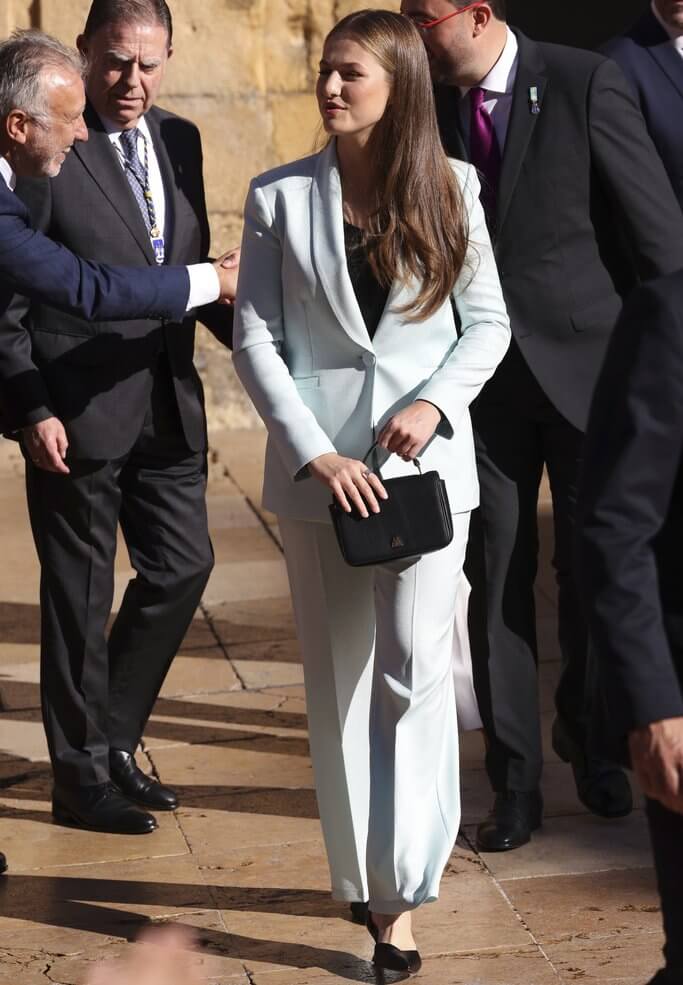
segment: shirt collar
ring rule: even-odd
[[[651,9],[654,16],[678,49],[683,51],[683,32],[678,32],[666,23],[653,0],[651,0]]]
[[[101,122],[103,127],[107,133],[111,142],[118,145],[120,137],[123,131],[118,125],[101,117]],[[138,130],[143,134],[146,139],[151,141],[151,136],[145,116],[142,116],[138,121],[137,126]]]
[[[512,93],[517,72],[519,57],[519,47],[517,39],[513,31],[507,26],[507,38],[505,46],[498,60],[489,72],[481,81],[478,87],[500,96]],[[471,87],[460,87],[461,94],[465,96],[469,91]]]
[[[0,175],[11,192],[14,191],[16,186],[16,176],[8,160],[4,157],[0,156]]]

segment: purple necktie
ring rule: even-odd
[[[475,87],[470,90],[471,117],[470,128],[470,161],[478,170],[482,186],[481,199],[490,228],[495,227],[497,196],[501,170],[501,154],[492,118],[484,106],[486,91],[480,87]]]

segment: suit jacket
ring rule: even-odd
[[[43,386],[44,400],[27,408],[19,401],[10,405],[12,428],[20,427],[54,414],[65,423],[72,457],[90,459],[115,459],[127,453],[139,435],[149,400],[156,363],[162,350],[167,352],[186,441],[193,451],[206,447],[206,430],[201,383],[193,363],[195,313],[171,321],[138,318],[121,323],[90,320],[17,296],[0,325],[0,336],[18,338],[31,350],[32,371],[39,374]],[[17,193],[28,205],[34,226],[77,253],[99,262],[124,264],[147,271],[156,266],[144,220],[108,135],[90,106],[85,110],[90,139],[76,144],[57,178],[17,182]],[[163,178],[167,202],[166,240],[168,261],[171,265],[196,263],[206,259],[209,247],[209,232],[204,193],[200,136],[194,124],[154,107],[146,116]],[[229,341],[228,309],[222,308],[225,330],[222,341]]]
[[[422,454],[423,469],[437,469],[446,482],[453,512],[471,510],[479,501],[469,405],[503,357],[510,340],[509,324],[479,197],[479,184],[473,169],[462,164],[453,165],[464,189],[471,225],[468,264],[453,292],[461,320],[461,337],[459,341],[449,301],[427,319],[416,323],[395,311],[415,296],[417,285],[394,285],[372,342],[369,336],[348,273],[344,239],[341,184],[334,140],[322,153],[271,171],[253,181],[247,198],[239,288],[236,302],[234,361],[236,370],[269,431],[264,486],[264,505],[278,514],[300,519],[329,521],[330,492],[309,476],[305,466],[319,455],[334,451],[362,460],[388,418],[419,397],[432,402],[443,412],[442,424]],[[382,473],[389,476],[414,472],[413,466],[392,455]]]
[[[591,397],[608,340],[625,296],[639,278],[648,279],[683,267],[683,217],[630,88],[616,64],[594,53],[551,44],[538,44],[518,32],[519,62],[501,176],[494,245],[514,337],[531,370],[554,406],[575,426],[584,430]],[[436,88],[439,121],[446,151],[456,157],[468,157],[459,128],[459,89]],[[530,87],[537,87],[540,113],[531,112]]]
[[[683,58],[676,52],[668,35],[652,12],[648,11],[626,35],[613,39],[601,49],[619,64],[635,90],[651,136],[661,156],[679,202],[683,209],[683,108]]]
[[[611,341],[595,395],[587,436],[579,503],[581,584],[602,673],[607,710],[607,736],[614,748],[622,747],[629,731],[659,720],[683,715],[683,275],[682,271],[638,289],[628,302]]]
[[[23,202],[0,180],[0,323],[9,307],[17,289],[39,302],[50,303],[75,316],[85,319],[128,319],[134,316],[156,319],[182,320],[189,293],[189,277],[184,267],[132,270],[87,262],[31,228],[29,212]],[[31,423],[35,408],[44,406],[48,398],[41,376],[32,359],[30,338],[25,331],[1,330],[0,338],[0,429],[11,428],[9,407],[15,408],[16,420]]]

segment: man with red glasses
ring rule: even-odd
[[[546,468],[553,498],[554,562],[558,586],[558,619],[562,666],[552,747],[572,767],[580,799],[591,812],[608,818],[627,815],[633,807],[630,787],[623,771],[594,754],[589,738],[595,700],[587,632],[575,580],[574,509],[588,410],[605,349],[625,295],[638,281],[683,268],[683,217],[628,83],[615,64],[599,55],[567,47],[535,43],[506,24],[505,0],[468,3],[463,0],[402,0],[401,10],[419,27],[430,59],[443,142],[449,154],[475,163],[482,177],[483,199],[492,234],[513,329],[511,350],[472,408],[481,486],[481,508],[473,523],[467,572],[473,585],[470,628],[477,688],[488,739],[487,770],[496,795],[493,810],[478,830],[478,846],[485,851],[505,851],[525,844],[542,820],[541,774],[542,762],[534,591],[538,552],[537,503],[542,472]]]

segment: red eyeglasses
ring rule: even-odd
[[[459,15],[469,10],[482,6],[481,0],[477,2],[471,3],[440,18],[430,21],[422,21],[412,20],[419,31],[426,31],[430,30],[454,17]]]

